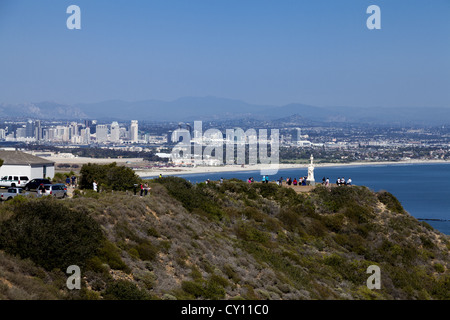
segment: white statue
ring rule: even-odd
[[[313,156],[312,153],[310,158],[311,162],[308,168],[308,172],[307,183],[314,186],[315,184],[314,171]]]

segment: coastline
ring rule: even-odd
[[[259,164],[254,165],[246,165],[243,167],[240,165],[213,166],[209,167],[204,166],[198,167],[174,167],[147,169],[136,169],[134,170],[137,175],[142,178],[147,178],[161,175],[165,176],[172,175],[182,175],[201,174],[229,172],[243,172],[258,171],[266,169],[270,169],[273,170],[274,168],[267,165]],[[444,160],[407,160],[403,161],[392,161],[362,162],[340,163],[322,163],[314,164],[315,168],[324,167],[340,167],[363,166],[401,165],[405,165],[409,164],[413,165],[422,164],[450,164],[450,161]],[[277,165],[279,170],[286,169],[302,169],[307,168],[310,164],[282,164]]]

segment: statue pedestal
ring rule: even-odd
[[[307,179],[306,182],[306,184],[311,186],[315,186],[315,180],[311,180]]]

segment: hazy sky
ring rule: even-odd
[[[339,0],[269,0],[113,0],[0,0],[0,102],[12,103],[54,101],[69,103],[122,99],[131,101],[149,99],[173,100],[185,96],[215,96],[242,100],[251,103],[280,105],[293,102],[324,106],[425,106],[450,107],[450,0]],[[68,30],[66,8],[73,3],[81,8],[81,30]],[[366,8],[373,3],[381,8],[381,30],[368,30]]]

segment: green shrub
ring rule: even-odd
[[[435,244],[428,238],[422,235],[421,234],[420,239],[422,243],[424,248],[431,249],[435,247]]]
[[[165,186],[171,196],[180,201],[185,208],[189,211],[217,219],[221,219],[223,215],[222,211],[216,200],[212,195],[207,184],[201,184],[194,186],[185,179],[177,177],[164,177],[162,178],[155,179],[155,182],[159,183]]]
[[[330,255],[325,257],[324,260],[324,264],[330,266],[334,267],[338,267],[342,266],[344,262],[344,258],[336,254],[332,254]]]
[[[65,271],[68,266],[73,265],[84,266],[87,260],[95,254],[103,237],[100,227],[97,222],[82,210],[69,209],[63,202],[57,202],[52,199],[40,199],[18,204],[14,209],[14,216],[0,224],[0,248],[11,254],[19,255],[22,259],[28,258],[48,270],[58,268]]]
[[[445,268],[442,264],[438,263],[435,263],[433,266],[436,272],[441,273],[445,272]]]
[[[150,290],[154,287],[156,280],[156,278],[153,272],[147,271],[143,271],[145,272],[141,272],[134,275],[134,278],[145,286],[145,288]]]
[[[73,190],[73,196],[74,198],[82,196],[82,194],[81,190],[77,189]]]
[[[450,285],[450,275],[446,275],[446,276],[439,279],[438,283],[435,284],[431,290],[431,292],[435,297],[436,299],[443,300],[450,300],[450,289],[449,291]]]
[[[343,228],[344,220],[344,215],[342,214],[330,214],[332,215],[327,215],[322,218],[324,224],[329,230],[334,232],[338,232]]]
[[[254,242],[265,245],[269,243],[270,239],[270,235],[267,233],[259,230],[254,227],[248,223],[239,223],[235,228],[236,235],[243,240],[246,241]]]
[[[383,203],[386,207],[389,210],[393,212],[402,214],[406,212],[405,211],[399,200],[394,196],[390,193],[386,191],[381,191],[376,194],[379,201]]]
[[[139,289],[134,283],[124,280],[118,280],[116,281],[111,281],[108,285],[103,295],[104,298],[108,300],[150,300],[151,296],[147,294],[145,290]]]
[[[224,288],[220,282],[223,281],[217,281],[217,278],[212,278],[208,281],[183,281],[181,286],[182,290],[195,298],[202,298],[211,300],[215,300],[224,299],[226,292]]]
[[[97,251],[96,255],[99,259],[99,260],[108,265],[111,269],[120,270],[127,272],[130,272],[129,268],[122,260],[120,255],[120,251],[114,244],[107,240],[104,240],[101,247]]]
[[[160,250],[165,253],[168,253],[171,247],[171,242],[167,240],[164,240],[160,241],[158,246],[159,250]]]
[[[159,232],[154,228],[153,227],[149,227],[147,230],[147,235],[150,236],[157,238],[161,237],[160,236]]]
[[[202,297],[204,294],[204,290],[202,282],[196,281],[183,281],[181,285],[182,290],[196,298]]]
[[[204,298],[212,300],[216,300],[223,299],[225,296],[226,292],[223,286],[218,282],[213,279],[211,279],[211,280],[207,282],[204,292]]]
[[[93,164],[84,164],[80,171],[81,178],[80,179],[80,189],[93,189],[93,181],[97,181],[102,190],[124,191],[133,189],[134,184],[139,184],[141,180],[132,169],[124,166],[118,166],[115,162],[107,165]]]
[[[317,195],[316,200],[321,202],[323,207],[328,210],[335,213],[341,210],[346,208],[350,208],[356,205],[361,207],[370,207],[375,205],[377,199],[375,195],[368,188],[364,187],[355,186],[351,187],[341,187],[327,188],[319,185],[313,190],[313,194]]]
[[[100,193],[96,192],[92,190],[88,190],[88,189],[83,191],[82,196],[88,198],[99,199],[100,197]]]
[[[262,213],[257,209],[253,207],[246,207],[243,212],[243,213],[248,219],[252,219],[258,222],[260,222],[264,221],[265,215]]]
[[[137,245],[135,248],[139,254],[140,259],[142,260],[153,261],[156,257],[158,250],[150,241],[146,241]]]
[[[226,264],[223,271],[227,277],[233,281],[235,283],[237,283],[241,281],[240,277],[238,275],[234,270],[229,264]]]
[[[360,224],[369,222],[371,217],[373,217],[373,215],[371,210],[368,206],[352,205],[354,206],[350,206],[346,207],[343,213],[346,216],[352,221],[356,224]]]

